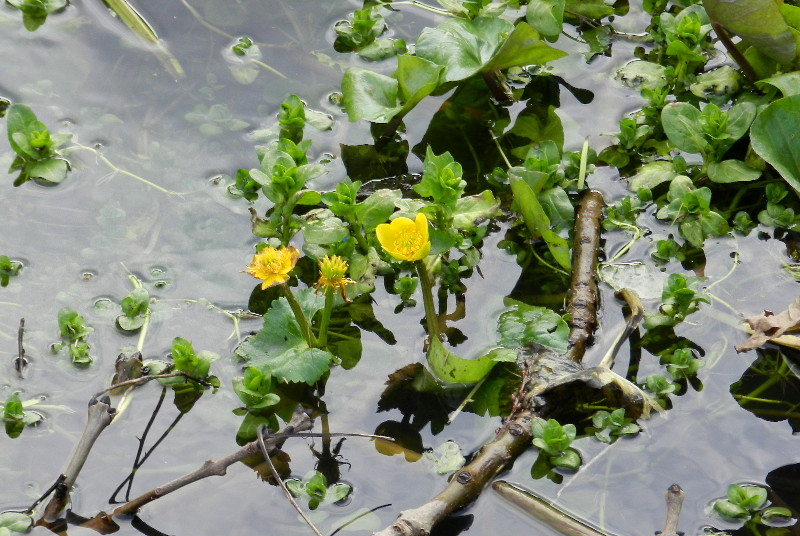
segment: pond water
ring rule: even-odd
[[[60,474],[84,427],[87,400],[110,382],[117,354],[134,350],[139,339],[114,328],[115,305],[132,290],[129,274],[136,275],[156,300],[143,347],[145,358],[164,358],[177,335],[222,356],[212,367],[222,386],[216,394],[206,393],[180,421],[135,476],[131,498],[233,451],[240,419],[231,412],[241,405],[230,386],[242,367],[231,353],[243,336],[260,328],[261,318],[242,318],[236,326],[224,311],[246,311],[254,283],[243,271],[258,240],[252,235],[247,201],[227,195],[225,176],[258,165],[254,146],[263,143],[263,130],[274,126],[280,102],[291,93],[335,119],[332,130],[310,133],[313,156],[331,155],[327,173],[312,185],[328,191],[347,174],[340,147],[373,143],[367,122],[351,123],[329,97],[339,91],[343,69],[367,64],[353,55],[334,52],[332,26],[361,5],[356,2],[186,0],[138,4],[187,75],[178,81],[98,0],[76,0],[35,32],[24,30],[17,10],[0,6],[0,48],[5,58],[0,96],[31,107],[52,132],[67,132],[89,149],[69,153],[73,168],[62,184],[47,187],[32,181],[15,188],[11,173],[0,181],[0,252],[25,265],[0,294],[0,400],[19,390],[22,400],[45,396],[47,420],[14,439],[1,436],[0,511],[28,507]],[[795,432],[784,414],[767,421],[737,404],[730,389],[760,356],[765,362],[777,352],[736,354],[733,347],[745,338],[737,322],[764,309],[782,311],[796,295],[796,281],[785,269],[788,247],[770,229],[705,241],[706,264],[695,273],[674,262],[658,268],[649,261],[654,239],[673,232],[650,211],[639,220],[653,234],[636,242],[621,260],[644,265],[605,268],[639,292],[648,311],[657,306],[663,281],[670,272],[705,276],[714,298],[677,329],[703,351],[706,365],[697,373],[703,387],[672,398],[672,408],[642,423],[642,433],[607,445],[586,437],[576,442],[585,466],[559,483],[530,477],[534,449],[523,455],[503,478],[535,491],[579,517],[615,534],[650,534],[664,525],[663,491],[674,482],[687,494],[679,528],[691,535],[706,526],[734,527],[708,515],[709,504],[732,483],[764,483],[769,472],[797,461]],[[263,483],[250,468],[238,463],[223,477],[204,480],[146,506],[138,516],[147,526],[120,519],[120,534],[309,534],[277,487]],[[324,393],[330,431],[373,433],[390,422],[410,421],[396,409],[378,411],[387,376],[408,364],[424,362],[423,302],[395,313],[399,300],[378,283],[372,305],[376,319],[394,333],[394,345],[364,330],[362,358],[352,370],[334,368]],[[355,490],[344,504],[321,508],[312,518],[326,535],[361,511],[389,504],[346,530],[364,534],[388,525],[401,510],[421,504],[443,487],[447,479],[422,462],[382,453],[367,439],[347,438],[340,447],[342,479]],[[632,58],[634,44],[616,41],[612,55],[587,63],[575,53],[549,67],[573,86],[594,92],[588,105],[562,89],[558,111],[565,128],[565,150],[578,150],[586,136],[597,151],[608,145],[621,117],[643,105],[638,93],[614,82],[614,72]],[[496,319],[508,294],[536,296],[539,281],[528,277],[501,243],[510,224],[499,220],[485,240],[481,270],[466,281],[466,316],[452,324],[468,337],[453,350],[472,358],[496,342]],[[158,401],[159,387],[149,385],[138,390],[129,408],[100,438],[80,476],[70,510],[86,518],[111,509],[108,498],[129,473],[142,434]],[[471,516],[468,534],[520,531],[555,532],[487,492],[460,515]],[[465,412],[436,434],[426,423],[415,426],[426,449],[454,440],[465,454],[472,453],[493,435],[501,420]],[[61,307],[73,307],[96,329],[89,339],[94,364],[80,369],[49,349],[59,339],[56,317]],[[602,284],[601,327],[584,361],[597,364],[624,325],[622,309],[610,286]],[[258,41],[265,65],[250,84],[238,83],[225,52],[244,34]],[[442,19],[411,5],[391,14],[391,30],[410,39]],[[405,120],[411,147],[424,139],[431,119],[448,96],[427,98]],[[293,476],[301,477],[315,466],[310,439],[286,442]],[[628,193],[618,175],[600,167],[588,180],[610,203]],[[24,345],[30,363],[23,379],[14,370],[20,318],[25,318]],[[621,31],[642,32],[647,21],[635,6],[614,24]],[[169,397],[154,421],[150,442],[179,415]],[[618,231],[604,234],[604,255],[611,258],[630,238]],[[4,136],[0,142],[0,169],[9,169],[13,155]],[[641,377],[662,367],[644,351],[639,372]],[[452,411],[459,401],[448,406],[419,408],[419,417]],[[421,173],[422,161],[412,153],[405,164],[408,174]],[[631,345],[622,346],[617,371],[624,374]],[[157,185],[159,189],[113,169],[100,158]],[[791,376],[781,387],[796,399],[796,380]],[[555,45],[571,52],[579,46],[563,36]],[[449,148],[457,155],[462,141],[455,135]],[[390,73],[391,60],[371,67]],[[451,526],[439,534],[460,533]],[[420,405],[442,403],[421,398]]]

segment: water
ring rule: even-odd
[[[0,95],[31,107],[52,131],[69,131],[79,143],[95,148],[116,166],[181,195],[169,195],[111,169],[88,150],[71,153],[74,169],[60,186],[12,185],[12,175],[0,181],[0,253],[22,261],[26,267],[0,294],[0,399],[19,389],[23,400],[43,395],[52,406],[45,423],[14,440],[0,436],[4,475],[0,483],[0,510],[26,507],[61,471],[84,426],[86,401],[110,381],[116,356],[135,347],[138,340],[113,328],[114,311],[103,307],[131,291],[129,273],[135,274],[158,301],[143,348],[146,358],[164,357],[174,336],[190,339],[196,348],[221,354],[213,369],[224,386],[215,395],[205,394],[136,475],[132,497],[234,451],[239,419],[230,412],[240,405],[229,386],[241,367],[230,355],[240,336],[259,328],[260,320],[241,320],[238,334],[229,318],[200,299],[227,310],[245,309],[254,281],[242,272],[254,245],[246,202],[228,197],[218,176],[256,165],[254,132],[273,125],[280,101],[291,92],[337,120],[331,131],[312,134],[314,155],[339,154],[339,144],[358,145],[372,142],[366,124],[351,124],[328,97],[339,89],[342,69],[365,62],[333,51],[333,24],[360,6],[355,2],[190,2],[202,21],[180,1],[138,6],[186,71],[186,78],[177,82],[98,1],[76,1],[34,33],[22,29],[17,11],[0,7],[0,46],[7,63],[0,80]],[[705,388],[673,399],[673,409],[643,423],[643,433],[609,447],[587,438],[576,443],[587,465],[560,485],[529,477],[535,454],[528,451],[503,478],[535,490],[575,514],[618,534],[650,533],[663,525],[663,490],[676,481],[687,495],[680,526],[689,535],[707,524],[726,525],[707,516],[706,508],[731,482],[764,482],[767,472],[794,461],[795,437],[786,421],[768,422],[741,408],[728,392],[756,357],[755,353],[736,355],[732,347],[744,339],[734,320],[766,309],[783,310],[795,294],[796,281],[781,268],[788,261],[783,243],[754,234],[707,241],[705,273],[717,298],[677,330],[704,349],[708,365],[698,373]],[[280,534],[308,534],[278,489],[264,484],[240,463],[224,477],[205,480],[144,507],[140,519],[165,534],[248,534],[266,529]],[[372,333],[362,333],[363,357],[354,370],[333,369],[325,397],[331,431],[370,433],[389,421],[403,420],[398,410],[377,411],[387,376],[406,364],[422,361],[422,305],[394,314],[398,299],[377,286],[373,305],[377,319],[393,332],[398,342],[390,347]],[[425,464],[379,453],[370,441],[352,438],[342,444],[342,478],[355,488],[346,505],[324,508],[314,519],[325,534],[361,510],[392,503],[364,521],[361,533],[385,526],[403,509],[419,505],[446,483]],[[642,105],[636,93],[613,83],[613,71],[629,60],[633,46],[619,40],[611,58],[598,58],[588,65],[575,55],[553,64],[553,70],[569,82],[595,92],[593,103],[584,106],[562,89],[559,113],[565,125],[566,149],[577,150],[586,135],[597,150],[605,146],[621,115]],[[108,497],[128,473],[141,435],[159,396],[156,386],[141,387],[128,411],[102,435],[80,477],[71,510],[87,517],[111,508]],[[514,287],[527,288],[515,259],[497,246],[507,229],[504,223],[486,239],[481,272],[467,281],[466,317],[454,324],[469,337],[456,350],[472,357],[494,342],[494,319]],[[97,331],[90,338],[95,364],[80,370],[49,351],[58,338],[55,313],[65,305],[77,309]],[[464,515],[474,515],[469,534],[533,530],[551,532],[487,492]],[[471,453],[492,436],[500,421],[465,413],[436,435],[427,424],[418,426],[420,444],[433,448],[449,438]],[[254,82],[243,86],[232,77],[223,53],[242,34],[259,41],[264,61],[286,78],[262,68]],[[602,327],[585,361],[596,364],[623,325],[621,310],[607,285],[603,290]],[[409,145],[417,145],[445,97],[427,99],[407,117]],[[389,20],[395,32],[413,39],[421,27],[435,22],[428,14],[406,7]],[[651,310],[657,302],[663,273],[651,267],[630,277]],[[315,465],[306,440],[287,442],[293,475],[301,476]],[[611,201],[625,194],[625,185],[613,174],[600,169],[589,181]],[[24,344],[31,363],[23,380],[13,370],[19,319],[25,318]],[[152,428],[151,442],[177,414],[169,395]],[[314,187],[329,190],[346,172],[338,157]],[[197,118],[213,104],[226,106],[228,120],[210,126]],[[625,261],[648,260],[651,240],[637,241]],[[629,238],[623,233],[607,233],[605,251],[618,251]],[[0,168],[7,169],[12,159],[5,137],[0,142]],[[660,370],[655,359],[644,356],[640,376]],[[650,216],[643,222],[659,236],[670,231]],[[122,519],[120,534],[140,534],[130,520]],[[422,163],[411,155],[407,171],[420,173]],[[635,29],[641,18],[634,13],[620,23]],[[623,373],[629,346],[624,345],[616,371]],[[734,251],[741,261],[732,276],[722,279],[732,267]],[[665,273],[683,270],[672,262]],[[375,68],[391,72],[391,61]],[[557,46],[575,47],[563,39]]]

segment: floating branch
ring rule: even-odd
[[[571,329],[569,339],[569,349],[565,355],[574,362],[581,362],[586,346],[590,342],[596,325],[598,301],[598,292],[596,282],[596,269],[600,237],[599,229],[604,201],[600,192],[590,190],[586,192],[577,210],[575,223],[573,245],[573,265],[566,310],[570,317]]]
[[[115,509],[110,515],[114,516],[132,514],[136,513],[141,507],[155,500],[196,481],[212,476],[224,476],[228,467],[247,458],[258,456],[261,452],[259,441],[255,440],[248,443],[235,452],[216,461],[208,460],[198,469],[174,480],[147,492]],[[312,422],[309,416],[303,411],[296,411],[289,423],[277,434],[270,436],[264,440],[265,448],[271,453],[279,448],[288,436],[295,432],[301,432],[311,429]]]

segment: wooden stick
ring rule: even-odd
[[[567,357],[576,363],[581,361],[587,345],[591,340],[596,324],[598,301],[598,292],[596,282],[596,269],[600,237],[599,227],[604,203],[602,195],[598,191],[590,190],[585,193],[577,210],[574,231],[572,273],[567,300],[566,310],[570,317],[571,327]]]
[[[115,516],[135,513],[143,506],[155,500],[194,482],[210,476],[224,476],[228,467],[247,458],[259,455],[260,451],[259,442],[255,440],[248,443],[233,453],[216,461],[206,460],[200,468],[163,485],[147,492],[115,509],[111,516]],[[278,435],[287,435],[295,431],[305,431],[311,429],[312,421],[306,413],[301,411],[296,411],[289,423],[282,429]],[[279,447],[285,439],[285,437],[270,436],[265,442],[267,449],[271,452]]]
[[[99,436],[112,421],[116,412],[110,405],[108,397],[102,399],[93,398],[89,405],[87,424],[77,445],[65,471],[59,477],[60,482],[54,487],[55,491],[54,495],[46,506],[43,518],[48,523],[55,521],[66,506],[73,486],[95,442]]]

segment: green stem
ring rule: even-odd
[[[408,5],[420,8],[427,11],[440,15],[457,18],[457,16],[453,14],[448,11],[435,8],[427,5],[419,1],[409,0],[405,0],[403,1],[399,1],[391,2],[391,6],[402,5]]]
[[[287,284],[283,283],[281,286],[285,296],[290,306],[302,333],[308,345],[313,348],[318,346],[317,342],[310,329],[308,321],[299,304]]]
[[[438,321],[435,311],[432,289],[432,283],[430,275],[422,259],[415,262],[420,281],[426,318],[426,322],[430,338],[440,338],[440,333]]]
[[[110,168],[113,172],[128,176],[129,177],[139,181],[157,190],[170,195],[183,195],[181,193],[169,190],[154,183],[146,179],[116,166],[101,153],[93,148],[76,143],[76,144],[68,148],[63,152],[67,153],[70,150],[79,149],[88,151],[94,153],[98,159]]]
[[[327,344],[328,328],[334,301],[334,289],[330,287],[326,287],[325,292],[325,302],[319,329],[318,338],[318,343],[319,347],[324,348]]]

